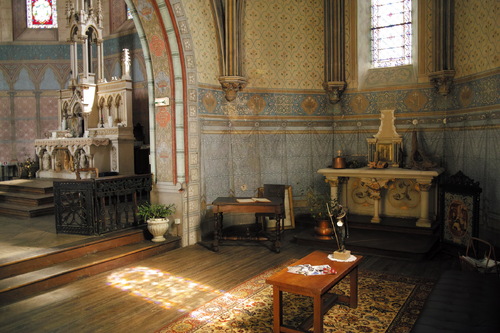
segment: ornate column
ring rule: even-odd
[[[247,82],[246,78],[242,76],[241,51],[241,37],[243,16],[243,12],[245,4],[245,0],[223,0],[223,4],[219,1],[215,0],[214,4],[219,25],[220,40],[224,42],[221,46],[223,58],[223,74],[218,79],[225,94],[226,100],[233,101],[236,97],[238,92],[245,87]]]
[[[339,177],[333,176],[335,177],[328,177],[324,180],[330,185],[330,191],[331,201],[337,200],[338,202],[338,197],[339,189],[338,191],[339,181]]]
[[[104,50],[103,44],[103,40],[98,38],[97,43],[97,52],[98,58],[97,65],[96,78],[96,82],[104,82],[105,77],[104,76],[104,60],[103,62],[104,57],[104,53],[103,48]]]
[[[445,96],[449,93],[455,74],[453,58],[454,58],[454,46],[453,42],[454,34],[454,27],[453,23],[454,17],[454,4],[453,0],[432,0],[434,21],[433,22],[433,72],[429,74],[430,81],[434,84],[439,94]]]
[[[85,35],[81,35],[80,38],[81,38],[82,50],[82,57],[83,71],[82,76],[85,81],[87,80],[89,76],[89,72],[90,68],[89,69],[89,64],[92,60],[89,56],[89,51],[88,53],[89,45],[89,41],[87,36]]]
[[[381,191],[383,188],[387,188],[387,183],[391,180],[388,179],[364,178],[361,178],[361,184],[367,187],[370,191],[370,198],[374,200],[374,209],[373,216],[371,220],[372,223],[381,223],[380,213],[380,209]]]
[[[345,89],[346,85],[345,78],[345,45],[344,10],[344,0],[324,0],[324,30],[325,42],[324,40],[325,49],[324,53],[325,59],[325,80],[323,86],[328,96],[330,103],[337,103],[340,99],[342,93]]]
[[[420,212],[420,216],[416,223],[416,226],[420,227],[424,227],[431,228],[431,222],[429,218],[429,192],[431,185],[432,180],[424,179],[417,179],[417,186],[420,191],[421,203]]]
[[[77,50],[78,48],[76,40],[71,40],[70,49],[71,72],[70,82],[69,86],[74,88],[77,84],[78,70],[78,56],[77,58],[78,52]]]

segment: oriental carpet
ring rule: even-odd
[[[354,310],[343,304],[337,304],[324,315],[324,332],[393,332],[398,333],[409,332],[418,316],[423,305],[433,287],[434,281],[409,277],[384,274],[360,270],[358,285],[358,307]],[[194,333],[226,332],[249,333],[272,332],[273,319],[272,304],[272,286],[265,283],[265,279],[287,265],[283,265],[260,274],[196,309],[157,331],[157,333]],[[297,328],[312,312],[312,299],[307,297],[288,293],[284,293],[283,297],[284,307],[284,324]],[[349,278],[347,277],[330,291],[339,294],[349,293]]]

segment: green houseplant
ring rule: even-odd
[[[155,204],[147,203],[138,206],[138,215],[142,217],[147,223],[147,227],[149,232],[153,235],[152,242],[161,242],[165,240],[164,235],[167,231],[169,227],[169,221],[168,217],[175,213],[175,204]]]
[[[166,218],[171,215],[175,213],[175,204],[165,205],[167,204],[155,204],[148,203],[138,206],[138,215],[142,217],[146,221],[153,219],[161,219]]]
[[[332,200],[330,194],[320,194],[313,192],[307,192],[307,199],[310,215],[316,220],[330,220],[330,212],[334,219],[342,210],[342,206],[338,202],[336,198]]]
[[[307,193],[307,200],[310,214],[316,221],[316,227],[314,228],[317,238],[322,239],[331,239],[332,235],[334,232],[334,227],[331,221],[337,217],[343,210],[342,206],[338,202],[336,198],[332,200],[329,194],[318,193],[311,191]]]

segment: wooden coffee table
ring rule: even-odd
[[[266,283],[273,285],[273,302],[274,332],[302,332],[313,326],[314,332],[317,333],[323,332],[323,316],[337,301],[346,303],[352,308],[357,308],[358,270],[358,266],[363,258],[362,256],[356,256],[356,260],[352,262],[339,262],[328,259],[328,253],[320,251],[316,251],[292,264],[292,266],[301,264],[322,265],[329,265],[337,271],[337,274],[307,276],[299,274],[289,273],[286,268],[266,279]],[[313,315],[309,318],[301,325],[300,330],[294,328],[283,326],[283,309],[282,298],[283,292],[288,292],[306,296],[313,297]],[[350,291],[349,295],[343,295],[327,294],[327,292],[340,282],[346,275],[350,275]]]

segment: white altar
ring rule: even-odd
[[[104,68],[102,10],[100,3],[97,3],[95,8],[90,8],[84,0],[78,0],[67,8],[66,17],[69,27],[71,25],[69,42],[70,46],[71,74],[67,89],[60,90],[58,110],[59,128],[52,131],[49,138],[35,140],[35,148],[39,161],[38,178],[58,178],[73,179],[98,177],[99,173],[118,173],[122,175],[134,174],[134,143],[132,111],[132,79],[130,75],[131,61],[129,50],[123,49],[121,62],[122,72],[120,77],[113,77],[109,83],[104,76]],[[96,59],[92,59],[92,54],[96,54]],[[82,55],[81,61],[78,60],[78,55]]]
[[[330,185],[332,199],[338,199],[341,204],[348,208],[350,214],[371,215],[371,223],[380,223],[384,216],[407,218],[417,218],[416,226],[430,228],[437,212],[438,201],[435,180],[444,170],[440,168],[425,171],[397,168],[376,169],[366,167],[354,169],[335,169],[327,168],[318,170],[318,173],[322,174]]]
[[[397,133],[395,125],[395,110],[381,110],[381,121],[378,133],[371,138],[367,138],[368,150],[368,167],[353,169],[339,169],[325,168],[317,171],[325,177],[331,188],[331,197],[338,200],[341,204],[348,208],[350,214],[371,215],[371,223],[381,223],[383,216],[403,218],[417,218],[416,226],[430,228],[437,212],[438,198],[437,199],[436,179],[445,170],[441,168],[406,169],[401,167],[403,144],[401,136]]]

